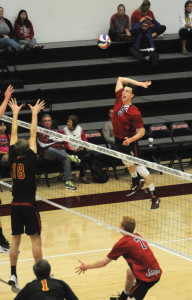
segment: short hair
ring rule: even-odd
[[[119,4],[117,8],[118,11],[120,7],[123,7],[125,12],[125,5],[123,4]]]
[[[150,20],[148,19],[144,19],[146,20],[143,20],[141,24],[147,24],[149,27],[150,23]]]
[[[68,116],[67,120],[71,120],[72,122],[73,127],[76,128],[77,124],[78,126],[79,121],[77,116],[72,114],[73,115]]]
[[[51,118],[52,121],[52,118],[50,114],[44,114],[41,119],[43,122],[44,118],[48,117]]]
[[[130,83],[127,84],[123,87],[128,87],[132,89],[132,95],[133,93],[135,97],[137,90],[137,86],[134,85]]]
[[[15,144],[15,150],[17,154],[18,155],[22,155],[26,154],[26,153],[29,149],[29,144],[27,140],[23,139],[19,139]]]
[[[38,279],[41,278],[48,278],[50,276],[51,268],[51,267],[48,261],[43,259],[42,259],[35,263],[34,267],[33,265],[33,270],[35,275]]]
[[[135,219],[131,217],[127,216],[123,216],[122,223],[121,221],[121,226],[125,228],[123,229],[128,232],[133,233],[135,229],[136,225]]]

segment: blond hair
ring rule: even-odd
[[[122,223],[121,221],[121,226],[123,227],[125,231],[132,233],[133,233],[136,226],[136,223],[134,218],[127,216],[123,216]]]

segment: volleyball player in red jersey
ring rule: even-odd
[[[138,157],[137,145],[136,141],[144,136],[145,130],[143,126],[143,122],[142,118],[141,113],[138,108],[132,105],[132,99],[134,98],[135,86],[146,88],[152,83],[148,81],[144,82],[140,82],[133,80],[129,78],[119,77],[117,81],[115,90],[116,94],[116,101],[114,107],[112,119],[113,129],[113,135],[115,136],[115,140],[116,146],[118,151],[128,155]],[[136,165],[132,162],[122,161],[128,169],[132,178],[132,184],[131,188],[128,192],[127,197],[133,194],[143,187],[143,183],[139,178],[143,177],[151,195],[151,200],[152,202],[151,209],[157,209],[159,206],[160,200],[157,195],[153,182],[152,178],[149,172],[145,166],[141,165]]]
[[[96,268],[104,267],[113,260],[117,260],[121,255],[125,259],[129,266],[127,271],[126,276],[125,290],[119,296],[115,297],[111,297],[110,300],[142,300],[145,296],[150,288],[156,284],[160,279],[162,272],[158,262],[153,253],[146,242],[141,239],[142,237],[137,233],[134,234],[134,236],[122,233],[123,237],[114,245],[112,249],[104,259],[100,261],[91,264],[87,264],[81,261],[80,260],[81,265],[75,269],[78,274],[84,273],[86,270]],[[136,224],[135,219],[131,217],[125,216],[122,220],[120,224],[120,229],[133,234]]]

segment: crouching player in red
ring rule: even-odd
[[[83,273],[89,269],[104,267],[113,260],[117,260],[122,255],[130,267],[127,271],[126,276],[125,290],[119,296],[115,297],[111,297],[110,300],[142,300],[145,296],[150,288],[156,284],[160,279],[162,272],[158,262],[153,253],[146,242],[139,238],[143,238],[139,234],[135,233],[135,237],[127,234],[123,234],[123,236],[113,247],[109,254],[102,260],[91,264],[87,264],[81,261],[80,260],[81,265],[76,268],[78,274]],[[119,228],[127,232],[133,233],[136,225],[135,219],[127,216],[124,216],[122,220]]]

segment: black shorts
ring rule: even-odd
[[[135,142],[130,143],[130,144],[131,145],[127,146],[122,145],[125,140],[126,139],[120,139],[115,137],[115,143],[117,148],[117,152],[118,151],[122,153],[136,157],[138,157],[138,150],[137,143]]]
[[[19,235],[25,233],[30,236],[35,234],[39,234],[40,236],[41,230],[41,222],[40,215],[37,208],[35,208],[32,204],[26,203],[14,205],[16,204],[12,203],[11,218],[12,235]]]
[[[150,288],[154,286],[160,279],[156,280],[157,281],[147,282],[141,281],[137,279],[131,290],[129,294],[129,298],[133,298],[141,300],[144,299],[145,296]]]

